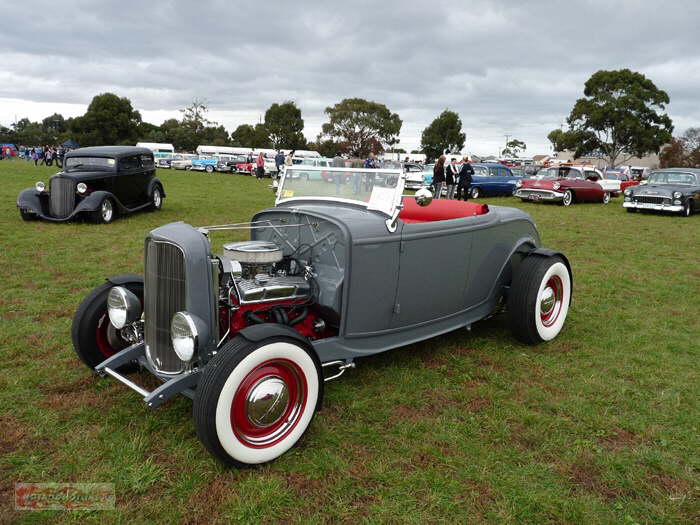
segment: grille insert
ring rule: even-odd
[[[660,205],[663,204],[670,204],[670,198],[663,197],[659,196],[635,196],[635,201],[641,203],[647,203]]]
[[[157,371],[170,374],[181,373],[184,369],[185,363],[178,358],[172,347],[170,333],[170,323],[175,313],[186,309],[186,280],[184,254],[179,248],[171,243],[149,240],[146,245],[145,262],[145,289],[144,304],[145,320],[144,337],[148,359]]]
[[[51,216],[62,219],[68,217],[74,209],[75,199],[75,183],[72,179],[59,177],[53,177],[50,182],[49,212]]]

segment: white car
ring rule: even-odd
[[[617,178],[604,173],[597,169],[591,168],[584,168],[584,177],[597,183],[602,187],[604,191],[609,192],[613,196],[617,196],[621,191],[620,185],[622,181]]]
[[[424,170],[424,166],[417,164],[411,164],[407,163],[404,167],[404,171],[406,176],[405,188],[409,189],[416,190],[424,186],[424,181],[423,177],[425,172]]]
[[[171,161],[170,166],[172,169],[181,170],[190,169],[192,165],[192,160],[198,158],[198,156],[194,154],[177,153],[173,156],[173,160]]]

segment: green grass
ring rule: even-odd
[[[258,468],[228,471],[215,463],[197,441],[191,421],[191,402],[181,397],[150,413],[136,394],[112,379],[97,379],[75,358],[70,339],[71,317],[80,300],[107,275],[142,271],[142,241],[149,229],[177,219],[198,225],[243,221],[274,201],[267,182],[230,174],[210,175],[160,171],[167,195],[162,212],[136,214],[106,226],[22,222],[15,207],[16,194],[39,179],[47,181],[53,169],[6,161],[0,163],[0,290],[0,423],[0,521],[27,523],[155,523],[306,522],[693,523],[700,521],[700,283],[700,215],[684,218],[625,213],[617,198],[609,206],[576,204],[570,208],[501,198],[482,201],[525,208],[536,220],[544,246],[566,252],[573,266],[575,298],[563,333],[552,343],[536,347],[521,346],[511,337],[501,316],[475,325],[471,333],[462,331],[359,361],[357,369],[327,385],[324,407],[298,447],[271,464]],[[97,512],[15,512],[11,506],[14,482],[115,482],[118,510]],[[244,239],[244,233],[224,232],[214,242]],[[144,373],[135,380],[154,385]]]

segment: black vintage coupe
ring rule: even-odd
[[[155,177],[155,167],[153,153],[145,148],[129,146],[102,146],[77,149],[64,155],[63,171],[50,177],[48,189],[40,180],[34,187],[22,191],[17,198],[17,205],[22,219],[26,221],[40,219],[58,222],[83,217],[97,223],[110,223],[118,215],[145,209],[160,210],[165,194],[161,181]]]
[[[641,210],[647,210],[677,213],[687,217],[695,211],[700,211],[700,169],[684,168],[669,168],[653,171],[649,176],[647,184],[629,187],[624,190],[624,199],[623,206],[630,212]]]

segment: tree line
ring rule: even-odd
[[[36,123],[24,118],[8,127],[0,126],[0,141],[28,145],[55,144],[71,138],[82,146],[144,142],[172,143],[177,151],[194,151],[199,144],[284,149],[315,149],[325,156],[332,156],[338,152],[362,158],[372,152],[407,152],[397,147],[403,121],[384,104],[359,98],[348,98],[324,109],[327,119],[315,141],[308,141],[303,134],[304,122],[300,108],[292,100],[272,104],[265,112],[263,122],[240,125],[230,133],[221,125],[208,119],[208,104],[195,99],[190,106],[181,110],[181,119],[168,119],[158,126],[144,121],[129,99],[110,93],[103,93],[93,98],[84,115],[66,119],[61,114],[54,114]],[[682,154],[690,162],[699,163],[687,150],[697,152],[697,136],[672,140],[673,123],[664,110],[670,100],[667,94],[641,73],[623,69],[615,71],[597,71],[584,85],[584,96],[576,101],[567,119],[568,129],[555,129],[547,136],[556,151],[572,150],[576,157],[595,155],[604,156],[613,167],[633,158],[659,152],[663,145],[670,144],[676,157]],[[459,153],[467,142],[462,121],[456,112],[445,109],[422,132],[420,149],[411,153],[423,153],[431,160],[446,152]],[[516,156],[527,147],[524,142],[512,138],[500,153],[505,156]]]

